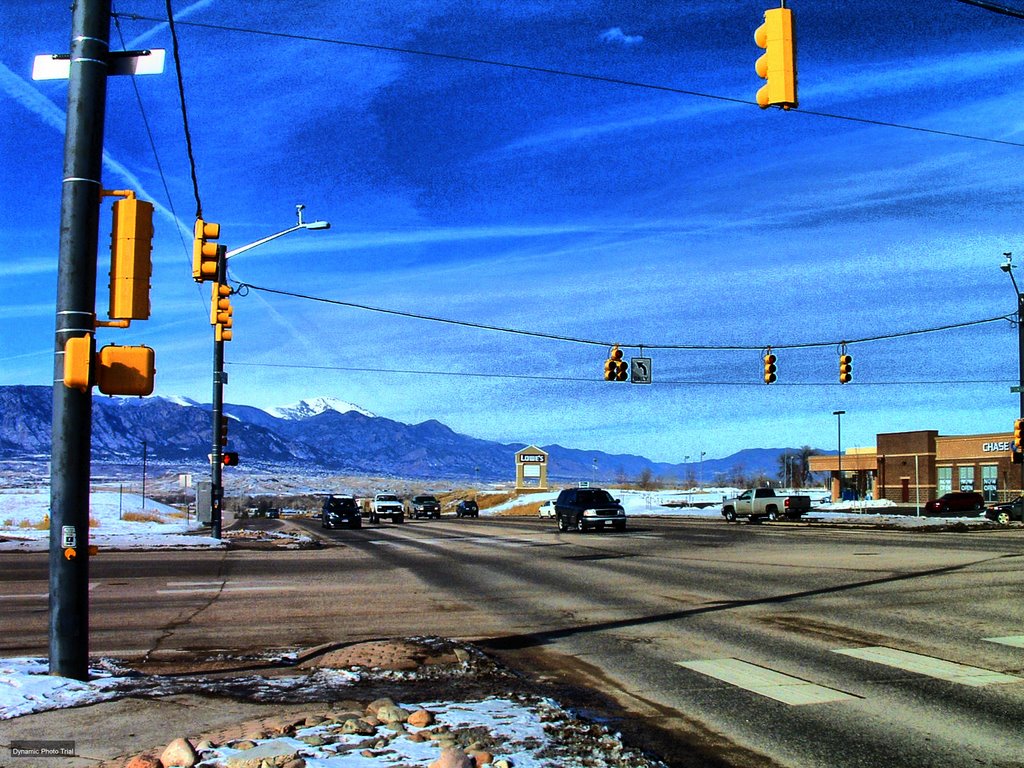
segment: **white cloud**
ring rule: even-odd
[[[636,45],[643,42],[644,38],[640,35],[628,35],[624,33],[621,27],[613,27],[606,30],[599,35],[599,39],[605,42],[624,45]]]

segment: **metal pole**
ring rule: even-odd
[[[80,680],[88,679],[88,594],[89,486],[91,463],[92,390],[81,391],[63,386],[64,349],[68,339],[94,333],[98,232],[110,19],[110,0],[79,0],[73,6],[61,214],[56,313],[50,488],[49,589],[49,674]]]
[[[1018,291],[1017,296],[1018,300],[1017,317],[1018,343],[1018,352],[1019,386],[1020,390],[1019,401],[1019,418],[1024,419],[1024,295]],[[1021,478],[1020,493],[1024,495],[1024,463],[1021,464]],[[1014,288],[1016,289],[1016,283],[1014,279]],[[1010,274],[1012,279],[1012,271]]]
[[[145,512],[146,498],[146,481],[147,459],[147,443],[143,439],[142,444],[142,511]]]
[[[222,509],[223,499],[222,476],[223,464],[220,440],[220,426],[223,413],[223,390],[227,377],[224,367],[224,342],[218,339],[215,328],[214,337],[212,415],[211,476],[211,536],[218,539],[222,538]],[[226,284],[226,247],[218,245],[217,284]]]
[[[837,440],[838,462],[837,485],[838,497],[837,501],[842,501],[842,452],[841,429],[841,416],[846,413],[842,409],[832,412],[837,418]]]

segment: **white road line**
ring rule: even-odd
[[[851,649],[835,649],[833,652],[933,678],[970,686],[1024,682],[1024,678],[952,662],[928,656],[885,647],[867,647]]]
[[[733,658],[712,660],[700,660],[685,662],[675,662],[680,666],[714,678],[729,684],[788,705],[804,705],[853,700],[858,700],[856,696],[777,672],[773,670]]]
[[[13,600],[26,599],[31,600],[46,599],[50,598],[48,593],[44,593],[42,594],[24,594],[0,595],[0,601],[7,600]]]
[[[1017,636],[996,637],[990,638],[983,638],[988,642],[996,643],[1019,648],[1024,648],[1024,635],[1019,635]]]

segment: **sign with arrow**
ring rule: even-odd
[[[631,375],[630,379],[631,383],[638,384],[652,384],[652,360],[648,357],[634,357],[630,359],[630,371]]]

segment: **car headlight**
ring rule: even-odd
[[[597,512],[593,509],[586,509],[588,510],[584,510],[583,515],[586,517],[591,517],[596,516]]]

